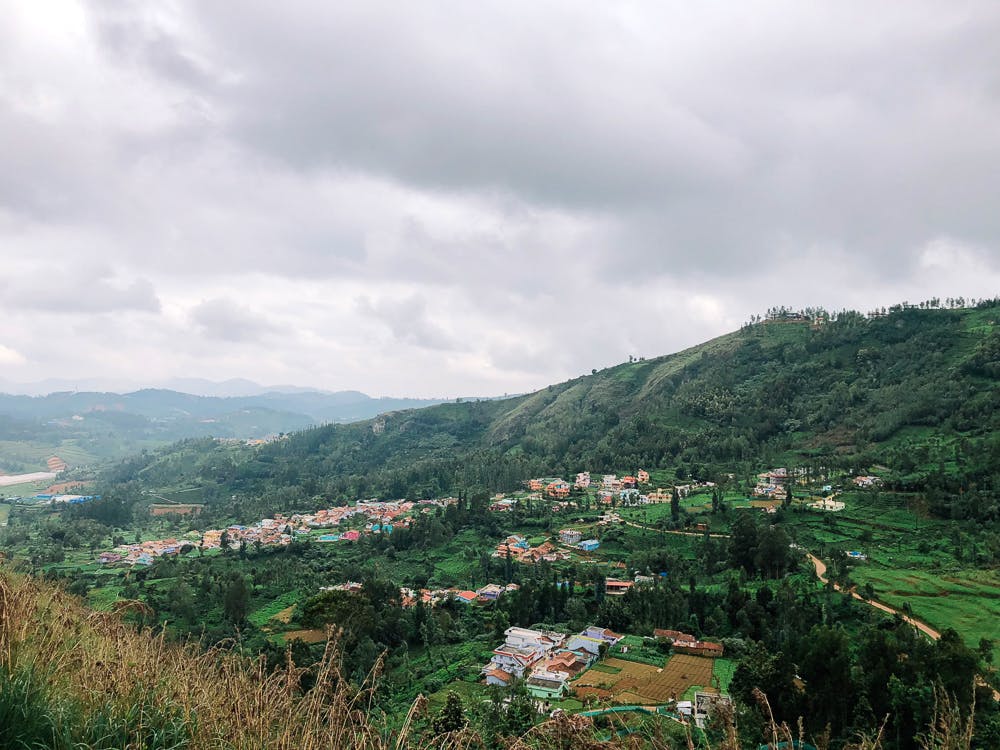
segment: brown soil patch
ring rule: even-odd
[[[304,630],[289,631],[282,634],[286,642],[290,642],[293,640],[300,640],[308,644],[324,642],[326,639],[326,635],[325,631],[318,629],[308,629]]]
[[[609,693],[614,702],[624,704],[649,702],[659,704],[678,699],[691,686],[711,687],[713,660],[705,657],[678,654],[671,657],[663,668],[612,658],[607,659],[602,663],[621,670],[618,674],[610,674],[589,669],[572,684],[578,695]]]

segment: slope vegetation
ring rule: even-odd
[[[444,404],[426,409],[395,412],[364,422],[311,429],[255,451],[230,452],[206,442],[184,444],[121,464],[107,477],[115,481],[216,484],[226,493],[282,493],[295,501],[312,495],[379,496],[427,495],[471,487],[505,490],[530,475],[639,467],[707,479],[731,472],[744,477],[768,464],[833,466],[861,470],[880,464],[895,488],[926,490],[933,510],[956,517],[997,518],[1000,454],[1000,307],[987,302],[974,309],[899,309],[881,318],[845,313],[822,325],[797,322],[760,323],[670,356],[624,364],[508,400]]]

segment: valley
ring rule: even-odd
[[[997,527],[996,381],[971,365],[995,335],[993,306],[967,310],[899,310],[883,318],[843,317],[817,324],[757,324],[680,355],[626,364],[515,399],[447,404],[386,414],[372,421],[314,428],[266,441],[201,438],[154,448],[88,472],[69,468],[57,488],[88,481],[77,502],[52,500],[45,482],[8,489],[8,525],[0,534],[5,554],[17,568],[58,581],[98,612],[114,613],[179,643],[195,637],[204,646],[233,643],[277,670],[288,658],[309,672],[332,646],[353,685],[378,677],[372,699],[389,727],[400,728],[422,699],[431,718],[460,706],[486,735],[524,732],[543,717],[561,712],[613,731],[717,731],[710,717],[730,703],[754,727],[753,689],[760,686],[783,722],[806,716],[808,732],[849,731],[858,699],[876,715],[892,714],[900,736],[913,736],[935,706],[916,686],[934,680],[976,705],[983,734],[1000,725],[992,658],[1000,607],[1000,534]],[[939,348],[938,371],[909,362],[932,341]]]

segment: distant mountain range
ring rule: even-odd
[[[427,497],[477,486],[489,491],[511,489],[530,476],[574,476],[577,471],[630,471],[640,468],[670,472],[679,480],[749,477],[770,466],[831,467],[859,471],[878,465],[888,486],[924,494],[932,512],[954,518],[1000,519],[1000,302],[988,302],[971,309],[901,309],[872,317],[846,312],[821,325],[801,316],[752,325],[673,355],[623,364],[510,399],[443,404],[418,411],[401,411],[367,422],[333,424],[295,434],[287,442],[237,454],[214,445],[177,446],[132,462],[115,479],[155,482],[156,486],[207,485],[206,477],[216,477],[216,496],[263,496],[267,491],[322,487],[329,496]],[[240,464],[240,472],[212,472],[224,459]]]
[[[77,379],[53,378],[26,383],[17,383],[0,378],[0,394],[39,396],[67,392],[79,392],[124,394],[147,389],[174,391],[181,394],[222,398],[257,396],[274,393],[318,393],[336,396],[342,393],[313,387],[282,384],[266,386],[244,378],[235,378],[222,381],[184,377],[138,384],[131,381],[106,378],[81,378]],[[415,399],[403,399],[409,402]]]
[[[443,400],[400,398],[374,398],[357,391],[327,392],[290,386],[266,389],[248,380],[232,380],[221,383],[194,379],[172,381],[191,390],[227,395],[201,395],[170,389],[144,389],[125,393],[67,390],[38,395],[0,394],[0,471],[36,470],[48,455],[58,454],[74,467],[190,437],[261,438],[275,433],[290,432],[325,423],[343,423],[371,418],[383,413],[438,404]],[[57,380],[33,386],[49,388],[64,384]]]

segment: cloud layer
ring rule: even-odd
[[[733,328],[750,315],[777,304],[867,308],[933,296],[994,296],[1000,289],[1000,215],[993,205],[1000,188],[1000,9],[993,2],[870,4],[743,3],[736,5],[431,2],[402,11],[394,2],[331,4],[295,0],[278,7],[234,2],[69,0],[27,4],[0,0],[0,217],[0,375],[11,381],[77,374],[149,381],[173,376],[234,377],[418,396],[522,391],[638,355],[664,354]]]

